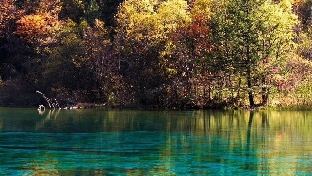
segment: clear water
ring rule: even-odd
[[[0,108],[0,175],[14,176],[19,175],[145,175],[312,175],[312,112],[304,111],[262,111],[253,113],[242,111],[137,111],[71,110],[49,111],[40,114],[34,109],[14,109]]]

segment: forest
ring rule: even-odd
[[[310,106],[312,102],[312,0],[0,0],[0,106],[19,107],[33,107],[43,103],[42,97],[35,92],[41,91],[48,97],[54,98],[63,106],[74,105],[79,103],[90,104],[107,107],[162,109],[227,108],[274,106]]]

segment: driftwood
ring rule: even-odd
[[[50,109],[79,109],[87,106],[85,105],[87,104],[78,104],[74,106],[66,106],[62,108],[61,107],[57,100],[54,98],[55,99],[49,98],[42,93],[43,92],[37,91],[35,92],[39,94],[45,99],[46,103],[47,102],[49,110]],[[43,112],[45,111],[45,106],[43,105],[39,105],[38,110],[38,111]]]
[[[38,91],[35,92],[39,94],[45,99],[48,105],[48,109],[91,109],[96,108],[96,105],[93,103],[78,103],[74,105],[68,106],[68,105],[64,107],[65,106],[61,107],[61,106],[55,98],[54,99],[46,97],[42,92]],[[40,112],[44,112],[46,108],[45,107],[44,105],[39,105],[38,110]]]
[[[51,109],[54,108],[52,109],[60,108],[60,106],[56,99],[51,99],[45,96],[46,95],[39,91],[36,91],[36,93],[40,94],[46,101],[50,109],[51,107]],[[43,105],[40,105],[38,109],[39,111],[39,109],[41,110],[45,108]]]

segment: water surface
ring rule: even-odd
[[[18,109],[0,108],[0,175],[84,175],[312,175],[312,112],[306,111],[262,111],[258,112],[236,111],[133,111],[125,110],[119,111],[115,110],[74,110],[46,111],[40,115],[36,109]]]

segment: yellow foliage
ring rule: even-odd
[[[123,39],[130,41],[142,42],[143,41],[147,42],[152,45],[166,39],[168,34],[178,27],[181,24],[186,23],[191,21],[191,19],[188,10],[188,6],[187,1],[183,0],[169,0],[164,2],[155,0],[126,0],[120,7],[117,16],[116,15],[118,25],[117,30],[118,35]]]
[[[180,25],[191,21],[190,15],[188,11],[188,6],[186,1],[184,0],[168,0],[160,5],[157,12],[157,16],[159,21],[161,22],[162,26],[159,26],[163,29],[162,32],[166,34],[167,33],[171,32],[175,29]]]
[[[196,0],[193,7],[191,11],[191,14],[194,16],[203,16],[207,19],[210,19],[211,15],[211,6],[212,0]]]
[[[270,46],[282,47],[284,48],[274,48],[279,51],[279,55],[283,55],[282,51],[287,52],[290,50],[294,50],[295,45],[293,41],[294,36],[293,29],[294,26],[299,24],[298,16],[292,13],[292,6],[290,0],[283,0],[277,4],[273,4],[269,1],[263,4],[259,9],[260,13],[255,13],[255,19],[259,21],[263,24],[262,28],[262,35],[259,35],[260,39],[267,42],[267,45]],[[287,45],[283,45],[280,43],[287,43]]]
[[[36,10],[36,14],[43,14],[48,12],[52,15],[58,15],[62,8],[61,3],[61,1],[59,0],[41,0],[39,6],[40,7]]]

